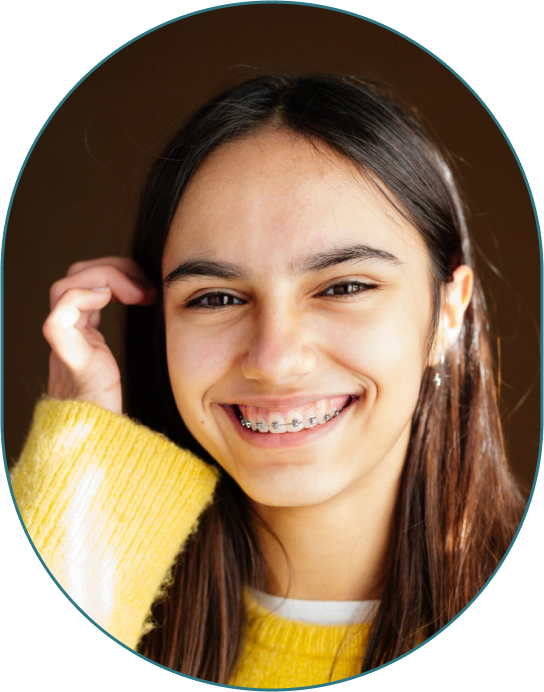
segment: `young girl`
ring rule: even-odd
[[[505,461],[482,292],[475,271],[463,208],[447,161],[415,120],[379,88],[357,79],[321,76],[256,78],[212,100],[182,129],[154,164],[142,199],[132,259],[108,257],[75,264],[51,289],[51,310],[43,331],[52,348],[48,398],[39,403],[25,449],[11,477],[19,508],[35,546],[62,587],[89,616],[120,641],[167,667],[205,680],[247,687],[296,687],[343,679],[392,660],[432,636],[466,606],[490,577],[513,538],[525,507]],[[119,369],[98,329],[101,310],[114,298],[128,305],[126,403],[123,407]]]

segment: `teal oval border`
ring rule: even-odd
[[[544,138],[541,131],[544,120],[544,47],[529,51],[523,36],[531,40],[544,33],[544,3],[480,3],[344,2],[300,2],[353,15],[382,26],[416,44],[445,65],[480,99],[503,133],[517,159],[531,197],[540,237],[544,229],[542,203],[538,192],[544,189]],[[44,565],[29,538],[17,509],[4,463],[0,473],[0,526],[2,569],[0,573],[0,683],[2,688],[169,689],[228,687],[186,677],[135,654],[91,621],[66,595]],[[543,640],[544,600],[541,587],[543,552],[538,529],[543,527],[542,467],[541,450],[532,492],[522,523],[501,565],[470,604],[433,638],[399,659],[368,673],[322,687],[343,689],[372,688],[541,688],[544,681],[540,660]],[[105,6],[94,16],[103,23],[104,42],[111,41],[107,29],[114,7],[121,9],[127,18],[136,12],[143,21],[139,37],[171,21],[227,5],[220,3],[142,3],[0,3],[4,14],[23,5],[29,18],[43,11],[72,13],[71,22],[91,6]],[[6,227],[2,243],[2,278]],[[46,35],[47,25],[42,25],[37,32]],[[3,360],[3,320],[1,339]]]

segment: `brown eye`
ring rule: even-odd
[[[215,307],[224,306],[229,304],[230,296],[226,294],[217,294],[206,297],[202,302],[201,305],[207,305],[211,307]]]
[[[197,309],[207,309],[211,310],[243,304],[242,300],[231,294],[222,292],[215,292],[202,295],[188,302],[186,307]]]
[[[321,294],[327,296],[341,296],[370,291],[378,288],[378,286],[373,284],[368,284],[360,282],[345,282],[332,285]]]

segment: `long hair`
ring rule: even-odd
[[[127,412],[212,464],[216,463],[189,433],[177,411],[168,378],[161,296],[161,259],[170,224],[186,186],[204,159],[224,144],[265,129],[284,129],[341,155],[367,178],[423,236],[431,258],[434,304],[429,350],[436,338],[443,291],[459,264],[474,265],[464,209],[446,157],[426,134],[414,115],[395,101],[385,90],[361,79],[323,75],[259,77],[234,88],[209,102],[181,129],[152,167],[142,198],[132,254],[158,288],[159,300],[155,306],[129,309],[127,323]],[[374,619],[362,666],[362,673],[399,656],[438,631],[461,611],[484,585],[509,547],[525,507],[506,463],[496,392],[493,358],[482,290],[477,276],[461,334],[438,369],[443,386],[436,388],[431,367],[424,372],[402,476],[391,542],[389,563],[379,611]],[[142,652],[154,661],[197,678],[226,684],[232,675],[244,643],[245,619],[243,601],[244,584],[264,588],[266,570],[253,534],[254,520],[242,491],[228,475],[223,473],[214,499],[176,565],[172,587],[154,614],[160,624],[143,641]]]

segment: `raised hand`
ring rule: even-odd
[[[49,372],[48,391],[49,396],[62,399],[74,399],[97,404],[115,413],[122,413],[122,394],[119,368],[99,329],[101,310],[111,301],[118,300],[127,305],[148,305],[154,302],[155,290],[137,264],[129,258],[115,257],[107,257],[76,263],[69,268],[66,276],[52,285],[50,292],[50,313],[43,326],[43,332],[52,349]]]

